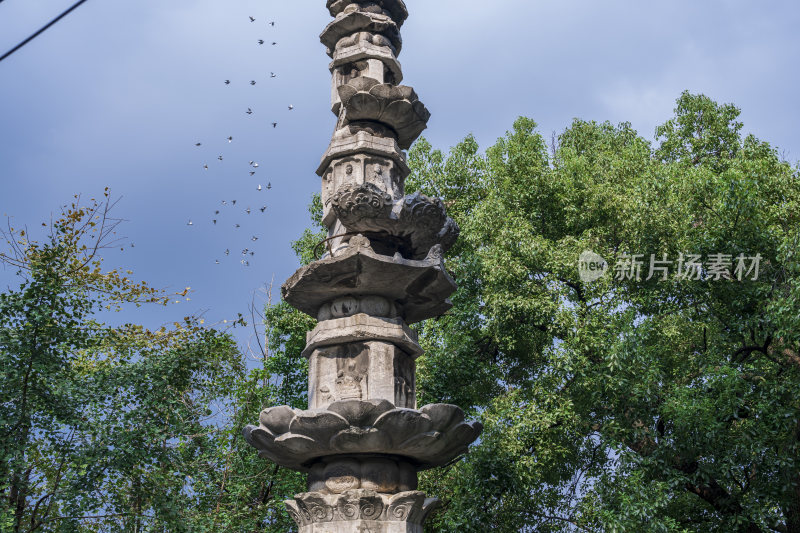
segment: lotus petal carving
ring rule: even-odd
[[[267,409],[261,415],[262,423],[258,426],[248,426],[244,431],[245,439],[264,456],[285,467],[306,471],[311,460],[331,456],[361,454],[382,454],[405,458],[422,470],[444,465],[463,453],[482,431],[480,422],[464,422],[464,412],[457,406],[442,404],[428,405],[419,410],[396,408],[389,402],[350,400],[331,404],[328,410],[293,411],[294,415],[287,428],[285,417],[288,408],[283,406]],[[275,434],[277,428],[286,429],[285,433]]]
[[[352,79],[346,84],[339,86],[337,90],[345,112],[345,125],[357,121],[373,121],[388,125],[396,133],[399,146],[407,150],[427,126],[430,114],[411,87],[382,84],[374,79],[366,77]]]

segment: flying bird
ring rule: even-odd
[[[193,221],[191,220],[189,220],[187,224],[187,226],[193,226]]]
[[[230,80],[226,80],[223,82],[227,85],[230,85],[231,81]]]
[[[251,214],[251,210],[248,206],[248,208],[246,208],[246,212],[248,215]]]
[[[253,112],[251,108],[248,108],[246,112],[246,114],[251,115],[253,114]]]
[[[215,215],[219,215],[220,211],[219,210],[215,210]]]
[[[269,25],[274,27],[275,26],[275,22],[273,21],[272,20],[269,24]]]
[[[257,187],[258,192],[259,191],[262,191],[262,186],[259,184]]]
[[[215,226],[217,224],[217,220],[215,219],[212,221]]]
[[[223,157],[221,154],[219,157],[218,155],[218,160],[223,161]]]
[[[204,169],[206,170],[210,169],[209,168],[207,164],[204,164]]]
[[[272,42],[273,47],[275,45],[277,45],[277,42]]]
[[[231,136],[230,135],[227,139],[229,143],[232,143],[233,137]]]
[[[255,80],[251,80],[250,82],[251,86],[255,86],[256,85],[256,81]]]
[[[276,128],[278,124],[277,122],[273,122],[272,124],[273,128]]]
[[[232,205],[234,205],[235,207],[237,200],[232,200]]]
[[[267,188],[268,190],[272,188],[271,182],[269,182],[267,186]]]
[[[257,242],[258,238],[257,236],[253,236],[252,235],[251,240],[255,242],[256,240]]]
[[[194,144],[196,145],[194,146],[198,147],[202,145],[202,143],[198,142]]]
[[[250,16],[249,17],[249,18],[251,22],[255,22],[256,19],[254,17]]]
[[[259,45],[262,45],[266,42],[262,39],[259,39],[258,42]]]
[[[254,171],[250,171],[250,176],[254,176],[256,172]]]
[[[275,78],[278,76],[273,72],[271,72],[270,75],[271,78]]]
[[[238,224],[235,224],[235,228],[237,228],[237,229],[241,227],[240,224],[236,223]]]
[[[221,263],[219,262],[221,261],[217,260],[216,259],[215,264],[219,265]]]
[[[228,249],[226,249],[225,254],[226,256],[230,255],[230,250]]]
[[[227,205],[227,201],[223,200],[221,201],[222,205]]]
[[[294,108],[294,106],[293,105],[289,105],[288,108],[289,110],[293,110]]]
[[[259,164],[256,162],[251,162],[251,165],[255,168],[259,168]]]
[[[263,214],[267,208],[267,206],[262,206],[260,209],[260,210]]]

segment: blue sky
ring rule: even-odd
[[[193,313],[203,313],[211,324],[245,312],[254,292],[275,277],[276,289],[298,266],[289,245],[307,225],[306,204],[320,184],[314,172],[330,138],[335,120],[329,109],[330,79],[319,34],[330,19],[323,0],[283,2],[271,0],[92,0],[0,65],[0,213],[35,228],[75,194],[99,195],[107,185],[121,201],[116,214],[128,220],[120,229],[136,247],[108,254],[107,262],[133,269],[138,278],[178,291],[192,286],[191,301],[126,317],[153,326]],[[655,126],[669,118],[676,98],[686,89],[741,106],[745,130],[777,146],[792,162],[800,159],[797,59],[800,55],[800,6],[796,1],[682,0],[572,0],[557,2],[521,0],[406,0],[411,16],[403,29],[405,83],[414,87],[433,115],[425,135],[436,147],[447,149],[472,132],[484,148],[509,129],[517,115],[534,117],[545,135],[565,129],[573,118],[630,122],[643,135],[652,139]],[[6,0],[0,3],[0,54],[69,6],[74,0]],[[238,262],[245,247],[256,252],[247,268]],[[0,283],[13,283],[13,272],[0,270]],[[249,161],[260,163],[251,178]],[[256,191],[269,182],[272,190]]]

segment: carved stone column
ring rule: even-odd
[[[452,306],[448,298],[457,288],[443,266],[443,254],[458,239],[458,225],[447,216],[443,201],[418,194],[405,196],[404,185],[409,172],[405,152],[425,128],[430,115],[412,88],[400,85],[403,73],[397,57],[402,45],[400,29],[409,14],[403,0],[327,0],[327,6],[334,19],[320,36],[332,60],[332,110],[338,118],[336,130],[317,172],[322,179],[323,222],[328,228],[327,250],[321,259],[297,271],[282,287],[283,300],[320,321],[308,335],[304,354],[309,360],[308,411],[281,406],[262,411],[259,425],[245,428],[245,437],[260,455],[286,467],[308,473],[308,491],[285,504],[302,533],[369,533],[422,532],[422,523],[438,501],[417,491],[417,472],[445,465],[465,452],[483,429],[479,422],[467,422],[460,407],[437,403],[416,409],[415,360],[423,353],[409,324],[441,315]]]

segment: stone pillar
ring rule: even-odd
[[[483,429],[479,422],[465,422],[463,411],[457,406],[437,404],[416,408],[415,360],[423,353],[410,324],[441,315],[452,306],[448,298],[457,288],[443,266],[443,255],[458,237],[458,225],[447,216],[443,200],[417,194],[405,195],[404,184],[409,172],[405,152],[425,128],[430,115],[412,88],[400,85],[403,73],[397,57],[402,47],[400,28],[409,15],[403,0],[326,0],[333,19],[320,36],[332,60],[332,110],[338,119],[336,131],[317,171],[322,180],[323,221],[328,229],[327,250],[320,259],[297,271],[282,287],[283,300],[320,321],[308,335],[304,354],[309,360],[309,410],[296,410],[283,406],[263,410],[259,425],[245,428],[245,437],[261,456],[289,468],[308,473],[308,491],[285,503],[302,533],[371,533],[422,532],[423,522],[438,501],[417,491],[417,472],[441,466],[464,454]]]

